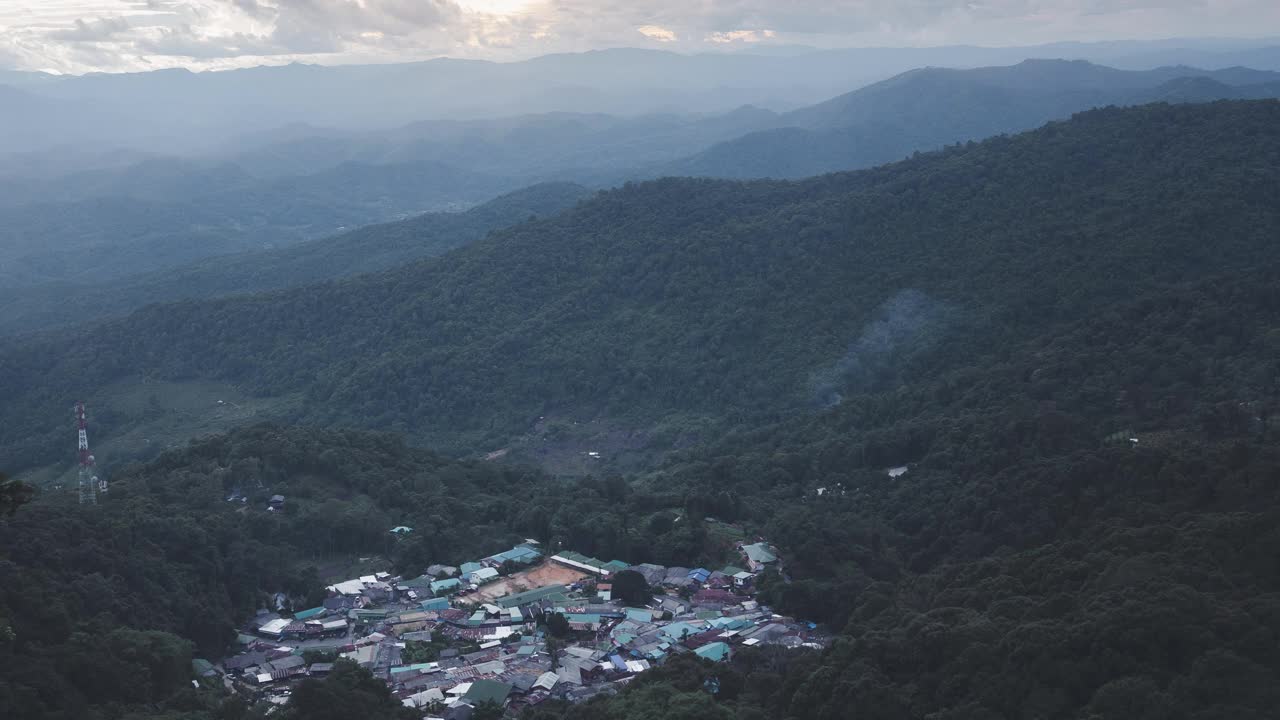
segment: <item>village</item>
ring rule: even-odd
[[[196,671],[207,677],[221,676],[227,688],[254,700],[284,705],[297,681],[330,673],[337,658],[349,659],[383,680],[406,707],[421,710],[424,719],[468,720],[477,707],[502,708],[509,716],[552,698],[575,701],[615,691],[638,675],[676,655],[690,653],[712,662],[726,662],[741,648],[762,645],[822,648],[828,640],[814,625],[777,615],[755,599],[755,580],[762,571],[780,564],[775,550],[767,542],[737,543],[741,563],[717,569],[674,567],[601,560],[566,550],[547,556],[537,541],[528,540],[510,549],[457,567],[432,564],[421,576],[406,579],[379,572],[330,585],[323,605],[289,614],[262,611],[239,634],[240,652],[216,664],[198,659]]]

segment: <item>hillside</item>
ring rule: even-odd
[[[1280,103],[1262,102],[1098,110],[1020,136],[960,147],[872,170],[790,183],[671,179],[608,191],[564,214],[503,231],[436,260],[350,280],[252,297],[151,307],[76,336],[33,340],[0,353],[1,449],[11,472],[64,458],[67,402],[83,394],[90,402],[145,382],[215,380],[260,397],[297,398],[283,417],[408,431],[419,441],[449,451],[491,451],[530,431],[541,415],[566,423],[593,421],[654,452],[778,412],[805,412],[838,401],[849,383],[896,384],[1098,313],[1140,293],[1222,273],[1273,266],[1276,234]],[[102,403],[93,436],[110,440],[150,413]]]
[[[616,694],[571,705],[548,699],[529,714],[538,720],[665,717],[675,720],[897,720],[1269,718],[1280,699],[1280,442],[1274,420],[1280,409],[1280,297],[1274,241],[1280,226],[1280,102],[1258,101],[1097,109],[1022,135],[948,149],[885,167],[795,182],[659,181],[603,193],[560,215],[504,230],[431,261],[338,282],[257,296],[152,307],[79,336],[40,338],[0,353],[3,455],[41,462],[41,403],[55,404],[48,441],[65,436],[65,399],[82,383],[125,382],[140,369],[154,377],[231,379],[259,393],[305,393],[299,418],[407,429],[412,439],[480,446],[544,413],[637,426],[712,416],[700,437],[634,477],[555,478],[504,464],[450,461],[391,435],[260,425],[205,439],[143,465],[111,467],[114,489],[96,514],[46,494],[0,522],[0,711],[20,717],[246,717],[247,710],[185,685],[190,654],[227,643],[226,624],[274,590],[314,600],[322,565],[377,552],[405,572],[528,537],[594,554],[695,567],[725,561],[707,516],[777,544],[787,571],[759,577],[760,597],[778,612],[818,622],[838,636],[826,650],[735,646],[730,662],[714,665],[684,654],[634,679]],[[90,433],[109,436],[128,414],[104,407]],[[346,715],[366,716],[354,687],[331,698]],[[266,513],[261,500],[278,491],[288,495],[284,513]],[[387,526],[413,524],[409,541],[388,538]],[[241,510],[223,494],[247,490],[252,500]]]
[[[177,266],[210,256],[287,245],[332,234],[342,229],[474,204],[520,187],[521,182],[432,163],[373,165],[347,162],[313,174],[263,179],[250,176],[232,164],[212,167],[156,159],[139,164],[50,179],[23,190],[29,202],[0,206],[0,288],[26,288],[48,283],[94,283]],[[21,177],[7,180],[10,185],[23,185]]]
[[[131,276],[108,282],[76,286],[58,285],[0,291],[0,335],[29,332],[126,313],[147,304],[257,292],[317,282],[385,269],[413,260],[435,256],[483,237],[489,232],[539,216],[555,214],[590,194],[581,186],[563,183],[540,185],[511,193],[460,213],[429,213],[412,219],[363,228],[278,249],[217,256],[158,272]]]
[[[781,115],[776,127],[717,144],[700,153],[660,168],[663,174],[726,177],[773,177],[796,178],[827,172],[873,166],[950,144],[1021,131],[1095,107],[1156,102],[1207,102],[1220,99],[1251,99],[1280,96],[1280,74],[1237,67],[1212,72],[1183,66],[1144,71],[1125,71],[1079,61],[1029,60],[1013,66],[966,69],[920,68],[824,102]]]

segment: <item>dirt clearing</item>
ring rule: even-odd
[[[550,562],[545,562],[540,565],[511,575],[481,587],[477,592],[462,598],[465,602],[478,603],[491,602],[496,599],[514,593],[556,584],[568,585],[587,577],[587,573]]]

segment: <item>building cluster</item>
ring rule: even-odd
[[[276,704],[286,703],[293,683],[301,678],[325,675],[338,657],[351,660],[385,681],[404,705],[422,710],[423,718],[467,719],[479,703],[494,702],[513,713],[555,697],[575,701],[609,691],[676,655],[690,653],[714,662],[727,661],[739,648],[766,644],[820,647],[825,640],[813,625],[779,617],[753,598],[756,575],[779,560],[766,542],[740,546],[741,564],[717,569],[629,565],[618,560],[604,561],[567,551],[546,557],[535,542],[529,541],[510,550],[458,566],[431,565],[422,576],[405,579],[380,572],[331,585],[325,604],[283,617],[265,611],[239,636],[244,650],[220,663],[229,686]],[[642,607],[628,606],[614,596],[614,578],[626,569],[643,576],[653,597]]]

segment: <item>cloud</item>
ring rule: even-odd
[[[749,43],[805,44],[825,47],[860,45],[1029,44],[1058,40],[1089,40],[1188,35],[1255,36],[1258,28],[1280,27],[1280,3],[1273,0],[787,0],[374,0],[76,0],[72,2],[0,3],[0,64],[73,72],[175,66],[218,68],[295,60],[329,62],[412,60],[443,55],[502,59],[656,42],[686,53]]]
[[[128,33],[133,28],[129,20],[123,17],[102,17],[104,18],[88,19],[79,18],[75,20],[71,28],[55,31],[48,35],[52,39],[65,42],[100,42],[116,38]]]
[[[734,31],[708,33],[705,38],[707,42],[719,44],[727,44],[737,42],[754,43],[776,38],[776,32],[772,30],[732,30]]]
[[[679,39],[676,33],[666,28],[655,25],[644,25],[635,29],[647,38],[661,42],[674,42]]]

